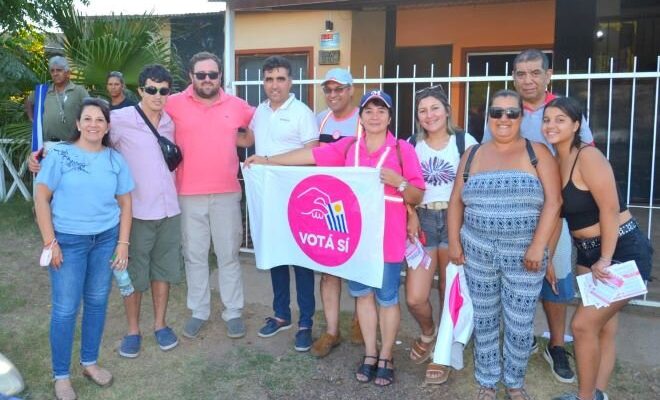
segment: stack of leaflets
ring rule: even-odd
[[[424,247],[418,238],[414,237],[414,242],[407,238],[407,245],[405,253],[405,257],[409,268],[416,269],[420,266],[423,266],[427,270],[430,266],[431,262],[431,258],[429,254],[425,251]]]
[[[592,273],[584,274],[577,277],[577,282],[578,286],[584,306],[594,306],[597,308],[606,307],[614,302],[642,295],[647,293],[647,289],[645,284],[641,277],[635,261],[628,261],[628,262],[612,265],[607,269],[610,275],[605,281],[595,280]]]

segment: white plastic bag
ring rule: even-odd
[[[452,367],[457,370],[463,369],[463,350],[470,338],[474,327],[473,314],[473,307],[466,280],[463,267],[449,263],[446,269],[446,282],[442,317],[439,325],[437,339],[433,359],[434,363]]]

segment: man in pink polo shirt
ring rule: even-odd
[[[221,315],[227,326],[227,335],[232,338],[239,338],[245,335],[245,327],[242,317],[244,302],[242,275],[238,257],[243,231],[240,204],[242,194],[237,175],[239,166],[236,146],[247,147],[253,145],[254,139],[251,133],[239,134],[238,128],[247,128],[254,112],[253,107],[237,97],[225,93],[221,88],[221,63],[216,55],[206,52],[194,54],[189,63],[189,74],[192,84],[182,92],[171,96],[166,106],[166,111],[172,118],[176,127],[176,142],[183,152],[183,161],[177,169],[176,182],[182,214],[182,242],[188,290],[187,305],[193,314],[184,326],[183,335],[194,339],[210,316],[210,296],[208,256],[211,238],[218,263],[219,290],[224,309]]]

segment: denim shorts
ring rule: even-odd
[[[371,287],[355,281],[348,281],[348,285],[351,296],[356,297],[362,297],[375,292],[376,301],[380,306],[387,307],[398,304],[398,297],[401,274],[402,262],[394,263],[385,262],[384,265],[382,286],[380,289]]]
[[[425,249],[432,250],[438,248],[448,248],[447,210],[437,210],[421,208],[417,208],[417,212],[421,228],[426,238]]]
[[[572,250],[573,246],[571,242],[570,232],[565,220],[562,220],[562,231],[552,260],[555,270],[555,274],[557,281],[556,285],[558,294],[553,293],[551,285],[544,279],[540,296],[543,301],[548,301],[554,303],[566,303],[570,302],[574,299],[575,295],[574,277],[572,263]]]
[[[635,261],[639,270],[641,276],[646,282],[650,278],[653,250],[649,240],[639,228],[640,227],[636,227],[624,235],[619,236],[612,260],[613,263],[620,263],[633,260]],[[601,258],[601,250],[600,245],[590,248],[586,250],[576,243],[589,241],[595,238],[591,238],[584,240],[575,240],[577,249],[577,264],[589,268]]]

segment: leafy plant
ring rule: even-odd
[[[160,35],[161,19],[148,14],[137,17],[114,15],[107,17],[84,17],[72,7],[52,10],[53,17],[63,33],[62,44],[66,55],[72,65],[72,78],[86,86],[94,94],[105,94],[105,83],[108,72],[116,70],[122,72],[128,88],[132,90],[137,89],[139,72],[146,64],[159,63],[170,67],[174,64],[169,43]]]

